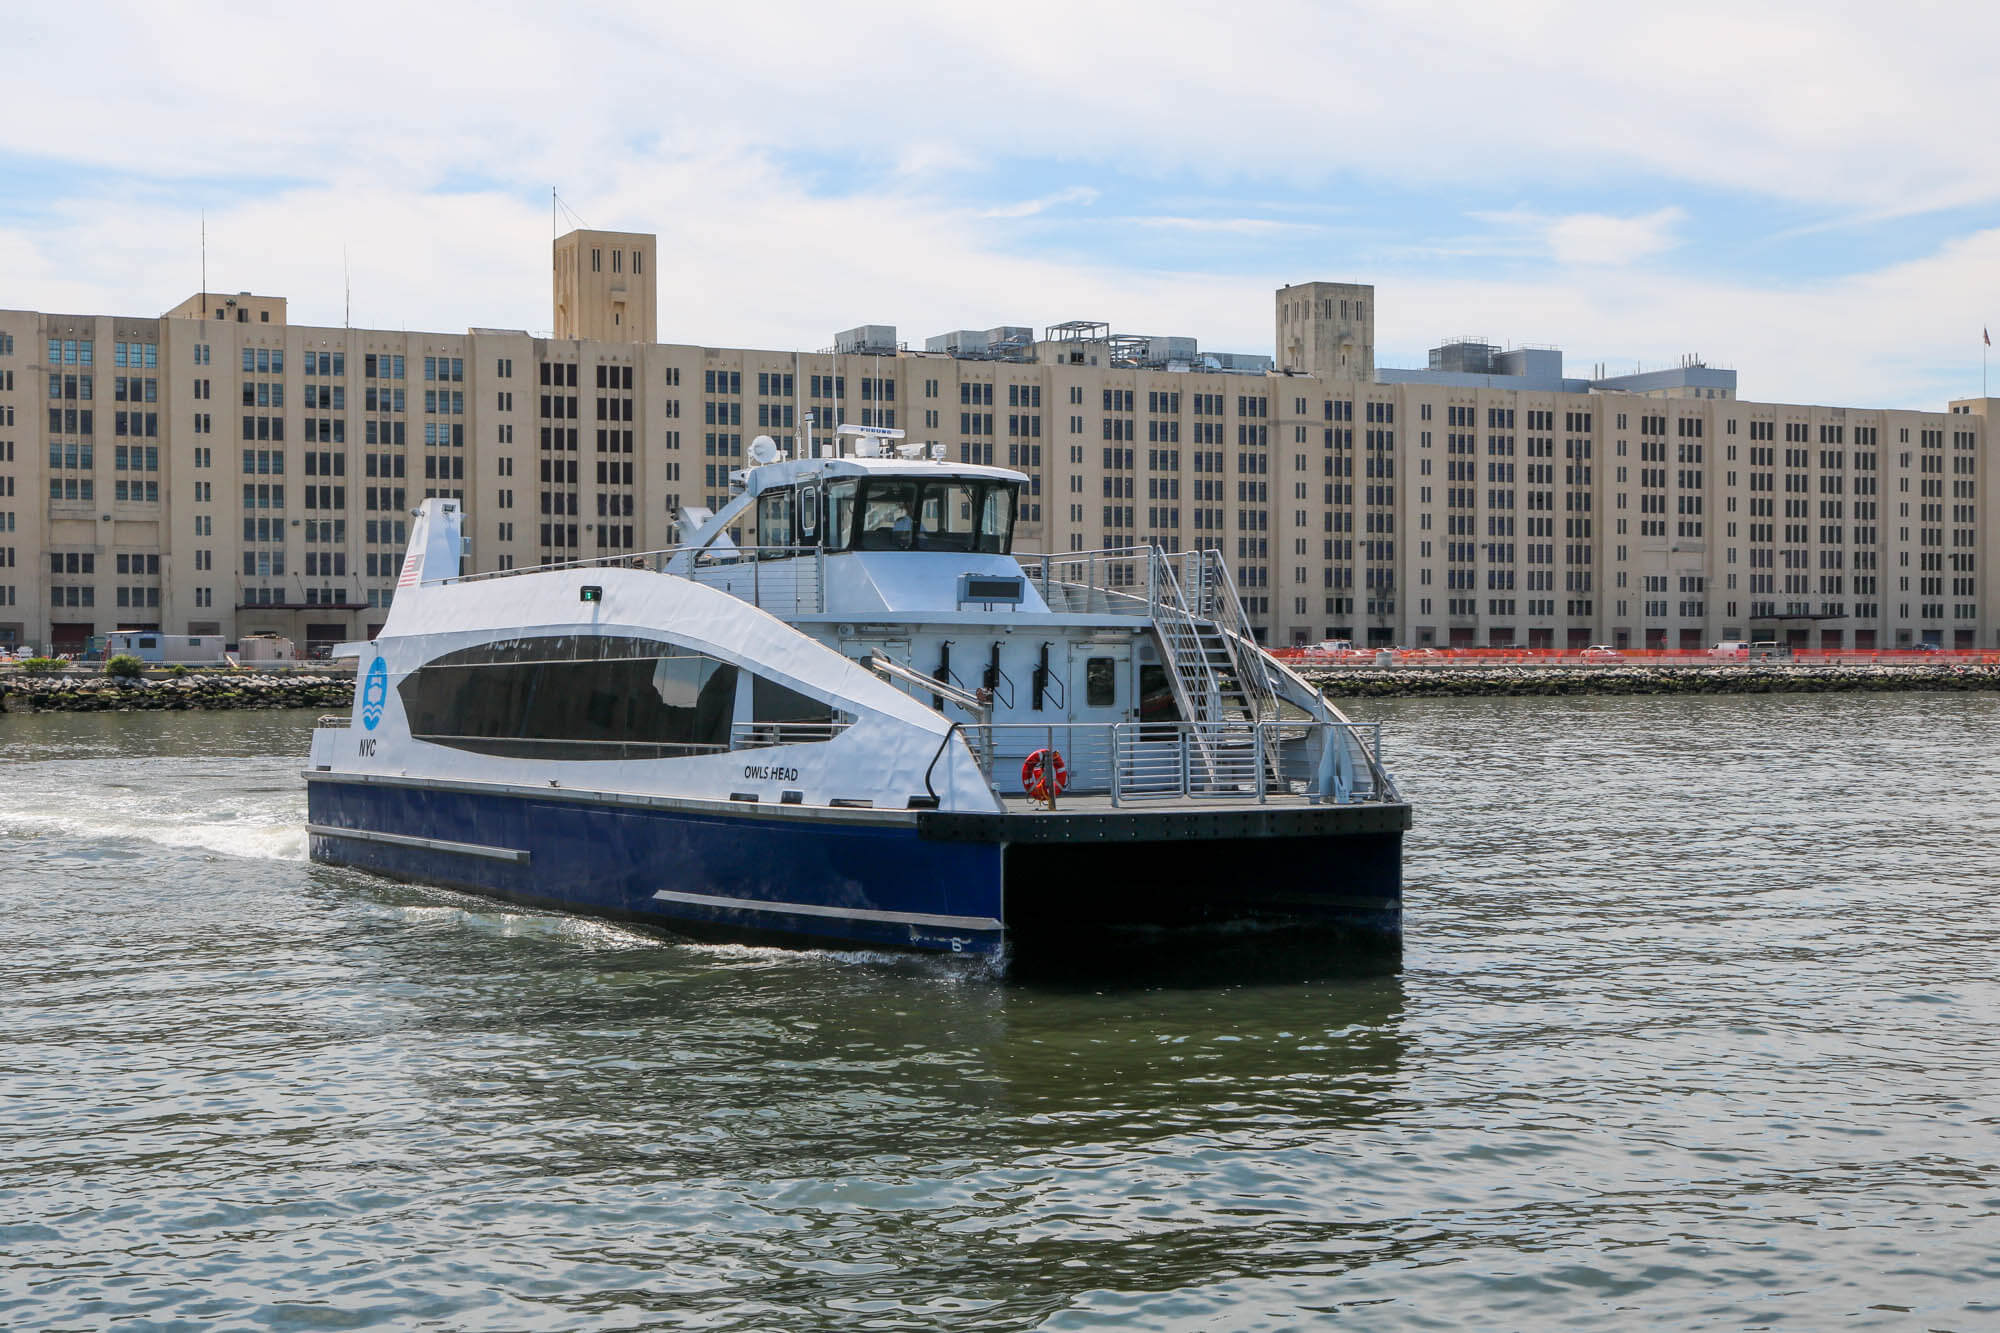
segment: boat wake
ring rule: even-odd
[[[293,783],[246,788],[239,773],[210,782],[180,766],[152,782],[126,764],[114,776],[95,763],[38,765],[17,771],[0,788],[0,837],[72,841],[99,846],[125,841],[196,850],[241,859],[303,861],[307,859],[303,792]]]

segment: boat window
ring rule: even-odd
[[[1157,722],[1177,722],[1181,720],[1180,712],[1164,667],[1157,665],[1142,665],[1139,670],[1139,715],[1142,721]]]
[[[449,653],[412,672],[397,688],[415,739],[484,754],[570,760],[646,759],[712,752],[728,749],[738,670],[734,665],[658,640],[619,636],[561,635],[499,641]]]
[[[790,723],[795,722],[831,723],[836,716],[832,704],[822,702],[762,676],[753,678],[752,699],[753,721]]]
[[[871,480],[863,490],[859,529],[855,537],[857,549],[879,551],[912,549],[917,487],[915,481],[895,480]]]
[[[1088,658],[1086,665],[1086,704],[1092,707],[1105,707],[1114,706],[1116,701],[1116,665],[1114,659],[1107,657]]]
[[[830,515],[825,545],[830,550],[846,550],[853,542],[853,520],[856,506],[857,484],[851,481],[839,481],[828,484],[828,500]]]
[[[761,547],[789,548],[794,544],[792,525],[793,519],[793,490],[786,488],[763,493],[757,501],[757,545]]]
[[[1013,484],[988,484],[983,489],[983,500],[978,528],[979,537],[977,549],[982,552],[1004,554],[1011,553],[1011,535],[1016,513],[1017,492]]]
[[[979,488],[974,483],[958,481],[924,482],[919,512],[918,549],[934,551],[970,551],[974,549],[975,527],[978,515],[975,507]]]
[[[818,525],[820,494],[816,486],[801,487],[798,514],[799,530],[803,544],[811,544],[816,540]]]

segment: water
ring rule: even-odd
[[[304,715],[0,717],[0,1326],[41,1329],[1105,1328],[2000,1327],[1999,711],[1986,697],[1406,701],[1376,706],[1420,821],[1409,842],[1409,932],[1400,973],[1336,963],[1278,982],[1253,963],[1176,978],[1021,981],[934,962],[680,945],[619,928],[378,881],[302,860]]]

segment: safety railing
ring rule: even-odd
[[[959,729],[995,790],[1008,795],[1018,789],[1014,767],[1039,749],[1051,748],[1062,754],[1072,796],[1107,796],[1114,807],[1152,802],[1299,800],[1339,804],[1391,802],[1401,799],[1381,762],[1381,724],[1302,719],[1202,726],[1181,722],[967,724]]]
[[[632,552],[566,561],[552,561],[529,566],[472,573],[439,580],[425,580],[426,584],[474,583],[544,573],[571,570],[627,568],[659,572],[686,548],[674,547],[641,552]]]
[[[676,570],[697,582],[724,591],[763,609],[780,615],[818,613],[824,610],[824,550],[817,547],[747,547],[721,551],[709,546],[696,552]]]
[[[1395,801],[1398,793],[1381,764],[1382,725],[1333,721],[1301,720],[1232,724],[1211,728],[1135,723],[1114,724],[1112,804],[1179,799],[1268,801],[1274,798],[1301,797],[1317,802],[1347,803]]]
[[[1385,664],[1399,667],[1450,666],[1534,666],[1553,667],[1637,665],[1670,666],[1887,665],[1932,664],[1975,666],[2000,666],[2000,649],[1846,648],[1794,648],[1771,651],[1721,651],[1705,649],[1615,648],[1599,646],[1581,649],[1464,647],[1426,648],[1327,648],[1309,645],[1270,649],[1271,656],[1300,670],[1367,668]]]
[[[678,558],[689,557],[698,567],[817,556],[822,548],[811,546],[743,546],[710,544],[698,547],[679,546],[634,552],[626,552],[572,560],[546,562],[531,566],[479,572],[426,582],[469,583],[563,570],[605,568],[631,568],[661,571]]]
[[[731,748],[737,750],[820,743],[833,739],[852,724],[847,719],[824,722],[741,722],[733,724],[731,732]]]
[[[1267,766],[1259,732],[1254,723],[1197,728],[1186,725],[1115,724],[1113,730],[1114,771],[1111,792],[1113,802],[1184,799],[1264,799],[1267,793]]]
[[[653,740],[613,736],[596,738],[571,737],[496,736],[411,730],[411,739],[467,751],[503,757],[580,761],[677,759],[724,753],[732,748],[727,744],[689,741]]]
[[[959,727],[988,781],[1000,792],[1018,790],[1018,767],[1037,750],[1053,749],[1062,755],[1071,790],[1079,794],[1103,794],[1109,790],[1113,769],[1111,723],[971,723]]]
[[[1141,547],[1038,556],[1023,555],[1016,558],[1052,611],[1058,613],[1150,617],[1156,609],[1154,564],[1160,557],[1156,547]]]
[[[817,613],[824,610],[824,550],[818,547],[774,546],[751,547],[710,545],[697,548],[684,546],[465,575],[440,581],[468,583],[562,570],[635,569],[658,573],[672,571],[778,614]]]

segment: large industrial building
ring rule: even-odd
[[[1979,520],[1990,398],[1928,412],[1745,402],[1733,374],[1690,359],[1664,372],[1566,377],[1559,351],[1464,338],[1443,343],[1421,370],[1376,366],[1374,288],[1318,281],[1275,293],[1275,356],[1202,352],[1193,338],[1127,335],[1092,321],[947,332],[913,351],[890,325],[861,325],[813,354],[659,342],[653,236],[578,230],[554,242],[553,337],[483,327],[456,334],[293,326],[281,297],[200,293],[158,318],[0,310],[0,644],[71,652],[120,627],[236,637],[265,630],[317,645],[371,635],[392,598],[410,510],[425,495],[460,496],[470,512],[472,569],[498,569],[670,547],[682,506],[719,507],[754,438],[844,423],[896,427],[961,459],[1013,466],[1031,477],[1018,534],[1023,549],[1062,552],[1155,545],[1225,550],[1254,621],[1273,645],[1343,638],[1370,644],[1691,647],[1726,638],[1776,638],[1814,647],[2000,646],[2000,621],[1980,581],[1988,525]]]

